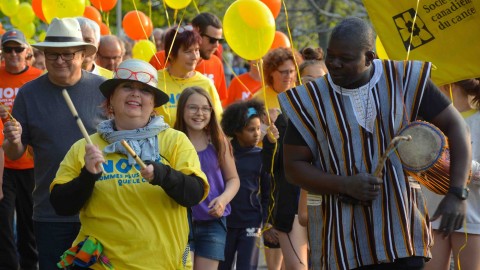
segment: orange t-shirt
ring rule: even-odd
[[[260,90],[262,85],[261,81],[257,81],[252,78],[249,73],[244,73],[234,78],[230,83],[228,90],[228,96],[226,101],[223,105],[227,106],[234,102],[238,100],[246,100],[251,98],[253,94]]]
[[[227,91],[225,78],[223,65],[220,59],[216,55],[212,55],[210,59],[207,60],[201,59],[198,63],[195,70],[199,72],[207,77],[212,80],[222,102],[227,99]],[[163,50],[158,52],[151,58],[150,63],[153,66],[158,70],[163,69],[165,61],[165,51]]]
[[[30,66],[27,70],[19,74],[11,74],[7,72],[3,66],[0,69],[0,102],[5,105],[12,108],[15,99],[18,91],[21,86],[30,81],[40,76],[44,72],[41,70]],[[25,151],[25,153],[18,159],[13,161],[9,159],[5,155],[5,168],[16,169],[30,169],[34,167],[33,159],[29,151]],[[3,132],[2,134],[2,143],[3,141]]]

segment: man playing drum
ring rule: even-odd
[[[371,175],[390,142],[406,124],[419,118],[438,126],[450,140],[451,168],[450,190],[440,204],[432,219],[441,218],[441,229],[446,236],[461,227],[465,212],[465,201],[458,197],[455,191],[464,189],[470,167],[471,153],[466,125],[461,116],[428,78],[431,64],[417,61],[403,61],[377,60],[374,52],[375,34],[369,23],[357,18],[347,18],[338,24],[332,32],[325,61],[329,71],[328,75],[280,94],[279,99],[283,112],[287,114],[289,122],[284,141],[284,161],[287,179],[310,192],[323,195],[322,215],[309,216],[309,222],[318,222],[319,218],[323,219],[321,235],[322,247],[320,254],[312,254],[312,269],[423,269],[425,260],[429,258],[432,241],[429,220],[420,186],[405,175],[400,158],[395,152],[390,155],[379,178]],[[339,198],[352,197],[347,201]]]

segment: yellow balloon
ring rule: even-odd
[[[378,35],[376,38],[376,53],[378,57],[378,58],[383,59],[389,59],[388,55]]]
[[[22,16],[18,14],[16,14],[10,17],[10,22],[13,26],[17,28],[21,25],[24,24],[23,19],[22,21]]]
[[[50,23],[52,19],[56,17],[61,18],[82,16],[84,12],[85,8],[85,0],[42,0],[42,7],[43,13],[47,22]]]
[[[190,4],[191,0],[165,0],[165,4],[171,8],[174,9],[182,9],[186,7]]]
[[[149,62],[152,57],[156,52],[156,47],[154,43],[153,42],[149,40],[144,39],[137,42],[136,42],[132,49],[132,57],[136,59],[139,59],[144,61]]]
[[[32,22],[24,24],[23,24],[18,27],[19,30],[24,34],[26,39],[30,39],[35,33],[36,27],[35,29],[35,24]]]
[[[248,60],[256,60],[262,58],[269,50],[273,42],[275,34],[275,20],[270,10],[263,2],[256,0],[238,0],[230,5],[225,14],[223,22],[223,28],[226,41],[232,50],[241,57]]]
[[[31,4],[24,2],[19,5],[17,16],[21,16],[22,20],[22,24],[27,24],[25,23],[33,22],[34,18],[35,18],[35,14],[31,5]]]
[[[19,0],[3,0],[0,2],[0,6],[1,10],[6,16],[11,17],[16,14],[17,14],[19,7]]]
[[[46,31],[42,30],[38,35],[38,38],[37,38],[39,42],[43,42],[45,40],[46,36]]]

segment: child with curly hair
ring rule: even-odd
[[[259,254],[258,244],[260,239],[262,225],[266,222],[268,209],[269,183],[268,173],[262,168],[262,149],[257,146],[261,138],[260,124],[265,112],[263,102],[256,100],[250,100],[234,103],[225,109],[222,119],[221,125],[226,135],[232,138],[231,142],[234,154],[236,167],[240,178],[240,189],[231,202],[231,213],[227,218],[227,238],[225,252],[225,261],[221,263],[219,269],[228,270],[233,268],[235,254],[237,252],[236,269],[257,269]]]

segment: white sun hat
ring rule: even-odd
[[[46,48],[62,48],[69,47],[84,46],[86,51],[86,56],[89,56],[95,54],[97,50],[96,46],[92,44],[84,42],[80,26],[78,22],[75,18],[53,18],[48,28],[45,39],[44,41],[31,45],[36,48],[42,51]]]

